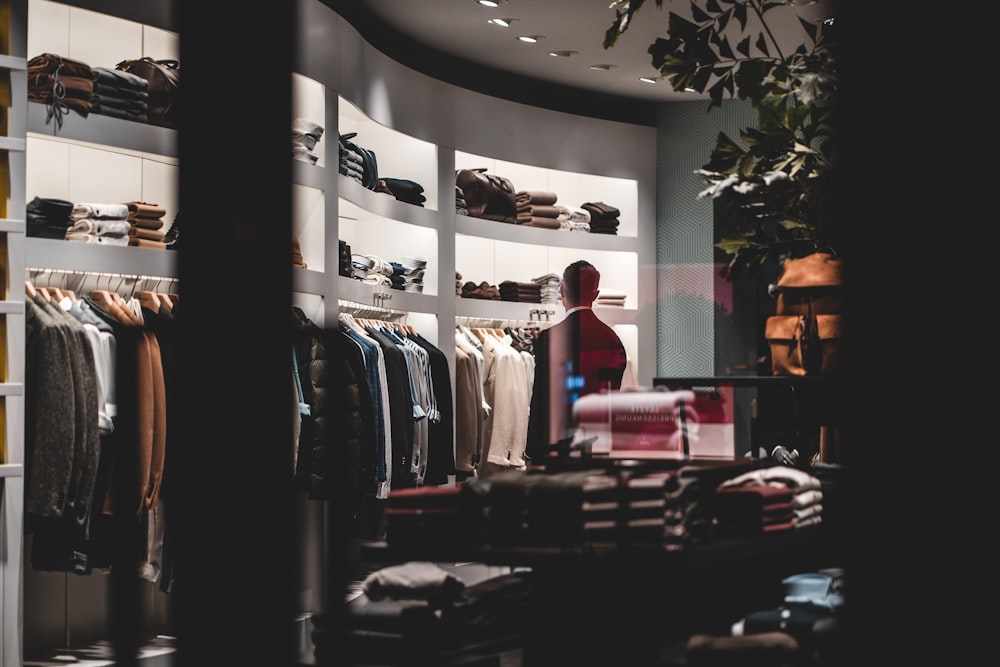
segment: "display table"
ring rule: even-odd
[[[361,558],[370,563],[395,563],[419,560],[437,562],[473,562],[531,568],[533,602],[526,620],[525,665],[663,665],[660,655],[666,645],[675,644],[695,633],[729,634],[731,625],[750,611],[772,608],[780,604],[783,594],[781,580],[789,575],[843,566],[843,542],[835,527],[821,524],[788,533],[746,538],[716,538],[674,552],[656,548],[506,548],[409,545],[398,547],[381,541],[362,545]]]

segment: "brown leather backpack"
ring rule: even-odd
[[[456,185],[461,189],[469,216],[516,224],[516,193],[512,182],[505,177],[493,174],[487,174],[485,167],[475,169],[461,169],[456,172]]]
[[[116,64],[116,70],[128,72],[148,81],[147,119],[149,123],[171,127],[176,127],[178,118],[179,61],[170,59],[156,60],[149,57],[137,59],[126,59]]]

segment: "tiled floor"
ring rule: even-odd
[[[23,663],[23,667],[64,667],[69,664],[79,667],[114,667],[115,663],[112,657],[111,645],[106,642],[99,642],[80,649],[64,649],[56,651],[42,659],[26,659]],[[175,650],[173,638],[164,636],[158,636],[141,649],[139,660],[140,667],[172,667]]]

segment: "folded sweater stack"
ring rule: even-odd
[[[561,224],[558,218],[560,210],[555,204],[557,200],[557,194],[549,191],[518,191],[515,196],[516,212],[516,222],[520,225],[550,229],[559,229]]]
[[[616,235],[619,224],[620,209],[602,202],[588,202],[581,205],[582,208],[590,213],[590,232],[597,233]]]
[[[129,209],[124,203],[95,203],[83,202],[74,204],[70,213],[71,226],[65,231],[65,239],[71,241],[124,246],[129,245],[129,232],[131,225],[128,219]]]
[[[166,212],[164,207],[158,204],[138,201],[130,201],[125,204],[128,209],[128,219],[130,226],[128,233],[129,237],[128,246],[165,250],[166,246],[163,217]]]

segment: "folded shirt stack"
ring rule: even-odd
[[[624,308],[627,295],[624,291],[601,287],[598,296],[594,302],[593,306]]]
[[[504,301],[510,301],[526,303],[541,303],[541,284],[534,282],[522,282],[506,280],[499,284],[499,289],[500,299]]]
[[[582,208],[590,213],[590,232],[597,233],[616,235],[619,224],[620,209],[602,202],[588,202],[581,205]]]
[[[54,198],[46,198],[35,196],[26,206],[26,235],[30,237],[57,239],[64,239],[68,229],[73,223],[70,217],[73,207],[73,203],[65,200]]]
[[[293,159],[315,165],[319,159],[319,154],[314,150],[317,144],[321,139],[325,128],[314,121],[302,118],[295,118],[292,122],[291,133],[292,155]]]
[[[560,229],[566,231],[577,231],[590,232],[590,212],[581,207],[566,206],[557,204],[556,206],[559,211],[557,218],[560,223]]]
[[[69,217],[73,224],[65,231],[65,239],[70,241],[125,246],[129,245],[129,234],[131,223],[128,218],[129,212],[127,205],[119,203],[94,203],[85,202],[74,204]]]

